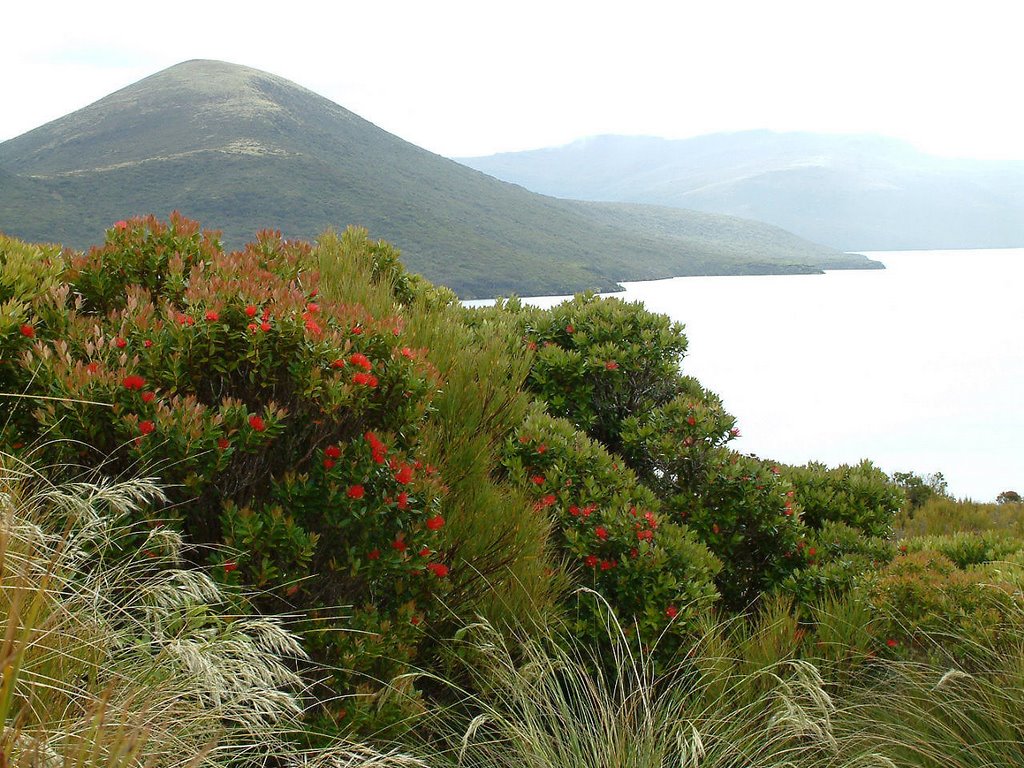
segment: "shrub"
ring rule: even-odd
[[[723,563],[716,583],[728,608],[743,610],[761,593],[774,587],[805,562],[806,556],[800,544],[805,535],[794,490],[778,465],[734,452],[727,445],[736,435],[733,419],[722,408],[720,400],[691,379],[683,379],[684,393],[662,406],[627,420],[623,428],[624,451],[640,466],[665,503],[665,511],[679,522],[685,522]]]
[[[66,477],[91,465],[113,476],[146,467],[167,483],[173,505],[159,512],[198,544],[226,545],[236,551],[213,550],[203,559],[216,564],[218,579],[273,590],[279,602],[262,597],[262,605],[304,607],[323,631],[309,636],[312,648],[325,659],[346,657],[350,635],[336,632],[335,605],[372,605],[378,631],[401,635],[400,646],[415,649],[432,594],[448,590],[454,568],[439,541],[445,521],[437,505],[444,491],[434,469],[421,459],[420,431],[437,381],[431,369],[403,343],[401,317],[372,314],[362,306],[319,295],[316,256],[306,244],[285,241],[276,233],[265,232],[243,250],[226,255],[213,235],[175,214],[167,225],[151,217],[119,223],[107,233],[106,244],[85,254],[70,254],[61,277],[25,282],[22,257],[4,257],[2,285],[19,285],[18,316],[34,333],[18,335],[15,357],[4,355],[4,382],[28,398],[16,400],[2,438],[8,448],[22,447]]]
[[[720,564],[688,530],[660,514],[658,500],[651,491],[638,483],[632,471],[618,458],[562,420],[550,417],[536,407],[506,447],[505,465],[513,480],[532,491],[535,513],[553,517],[556,541],[583,585],[590,587],[603,596],[628,625],[637,624],[642,637],[652,641],[670,627],[677,633],[690,626],[717,599],[713,578]],[[593,601],[583,601],[577,630],[583,637],[593,634],[603,620]]]
[[[1024,608],[1020,591],[1011,583],[994,579],[992,573],[982,569],[961,570],[945,555],[932,551],[919,551],[896,557],[867,587],[870,602],[878,616],[890,650],[898,654],[963,662],[976,656],[979,648],[1005,652],[1012,649],[1020,633],[1020,623]]]
[[[805,566],[785,580],[782,588],[796,597],[801,605],[814,605],[827,598],[837,599],[858,589],[869,576],[893,560],[897,553],[897,546],[891,539],[865,536],[861,531],[840,522],[826,521],[819,531],[808,531],[808,537],[797,544],[807,557]]]
[[[687,348],[681,325],[671,322],[667,316],[649,312],[640,304],[582,294],[547,310],[523,307],[517,304],[500,305],[498,310],[512,311],[519,318],[525,346],[537,352],[528,380],[528,387],[547,403],[550,414],[565,418],[613,452],[620,452],[622,423],[625,419],[668,401],[676,394],[679,361]]]
[[[804,524],[820,530],[827,521],[843,523],[871,537],[888,537],[892,535],[894,518],[904,501],[903,493],[886,475],[866,460],[855,466],[843,465],[831,469],[820,463],[810,463],[802,467],[787,467],[785,473],[794,486],[803,512]]]

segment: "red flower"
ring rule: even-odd
[[[248,422],[252,429],[258,432],[261,432],[265,430],[265,423],[263,419],[258,415],[254,415],[249,416]]]
[[[380,556],[380,550],[375,548],[366,555],[369,560],[379,560]]]
[[[372,364],[366,355],[357,352],[350,356],[349,361],[352,365],[359,367],[368,372],[372,369]]]
[[[618,363],[613,360],[610,360],[605,363],[605,368],[610,371],[617,370],[619,366]]]
[[[334,459],[338,459],[341,455],[341,451],[339,447],[335,445],[331,445],[326,447],[324,451],[325,455],[329,458]]]
[[[319,311],[319,306],[315,303],[311,302],[307,304],[306,311],[309,313],[314,314]]]
[[[716,535],[720,533],[720,528],[718,524],[714,523],[712,526],[712,530],[715,535],[716,533]]]
[[[372,388],[377,386],[379,382],[376,376],[372,374],[363,372],[360,372],[353,375],[353,382],[358,384],[367,386]]]
[[[144,403],[148,403],[152,402],[155,398],[155,394],[151,391],[146,391],[141,394],[141,398]]]
[[[595,527],[595,535],[600,539],[605,541],[608,537],[608,533],[606,529],[601,526]]]
[[[595,555],[591,554],[586,557],[584,561],[586,566],[591,568],[595,568],[599,562],[599,558]]]
[[[254,323],[249,323],[247,326],[247,330],[252,333],[254,333],[258,328],[258,326]]]
[[[444,578],[449,574],[449,570],[448,566],[442,563],[430,563],[426,566],[437,578]]]
[[[127,340],[118,336],[115,340],[115,346],[118,348],[125,348],[127,345]]]
[[[357,335],[361,335],[363,330],[361,326],[357,325],[352,327],[351,332],[353,334]]]
[[[260,330],[264,332],[269,332],[271,329],[271,325],[268,320],[263,320],[260,325]]]
[[[255,306],[250,304],[246,306],[245,310],[244,310],[247,317],[252,318],[256,315],[258,310]]]
[[[144,435],[148,435],[155,431],[155,425],[153,421],[149,420],[144,420],[139,423],[139,428],[140,432]]]
[[[573,325],[571,324],[567,324],[565,328],[565,330],[568,334],[572,334],[575,330]]]
[[[604,571],[609,570],[615,567],[616,565],[615,561],[602,560],[600,564],[601,570]]]
[[[419,551],[418,555],[421,557],[427,557],[431,554],[431,550],[425,546]]]
[[[348,497],[357,500],[362,499],[365,495],[365,489],[361,484],[356,484],[349,487],[347,491]]]
[[[689,415],[686,420],[688,425],[691,426],[695,426],[696,422],[696,420],[694,416],[693,415]]]
[[[313,318],[308,318],[305,322],[305,326],[306,330],[315,335],[319,335],[322,331],[321,327]]]
[[[408,507],[408,492],[403,491],[398,494],[397,500],[397,504],[398,508],[403,510]]]
[[[414,356],[410,348],[408,347],[403,347],[401,351],[401,355],[411,360]]]
[[[538,486],[544,484],[545,480],[544,476],[535,475],[530,478],[531,482]]]
[[[233,560],[229,560],[223,564],[223,568],[225,573],[229,573],[235,571],[238,567],[237,562]]]
[[[886,645],[891,648],[894,648],[898,646],[898,641],[892,638],[888,638],[886,642]]]
[[[222,437],[217,440],[217,447],[221,450],[225,450],[229,447],[230,443],[229,439]]]
[[[123,379],[122,383],[125,388],[131,390],[141,390],[145,385],[145,381],[143,377],[136,375],[129,375]]]
[[[96,374],[99,370],[99,362],[91,362],[86,365],[86,370],[91,374]]]
[[[114,225],[114,229],[121,231],[128,229],[128,222],[124,220],[118,220]]]
[[[345,367],[345,361],[342,359],[335,359],[331,364],[332,367],[338,369]]]
[[[402,464],[401,466],[395,474],[395,478],[398,483],[405,485],[411,481],[413,476],[413,469],[407,464]]]
[[[407,548],[407,544],[403,538],[396,538],[391,545],[393,549],[400,552],[404,552]]]
[[[177,319],[179,324],[183,326],[186,325],[192,326],[195,322],[194,318],[188,315],[184,314],[179,314]]]
[[[740,436],[740,431],[738,428],[734,428],[730,430],[730,435],[735,438]]]
[[[414,626],[418,626],[421,622],[422,621],[421,617],[415,615],[410,618],[410,623]]]
[[[204,316],[207,321],[211,322],[215,322],[219,320],[219,316],[217,312],[213,310],[208,310]]]
[[[678,610],[676,606],[670,604],[666,609],[665,613],[667,617],[671,620],[671,619],[675,619],[678,614]]]
[[[427,519],[425,523],[427,529],[433,531],[438,530],[444,526],[445,521],[442,515],[437,515]]]
[[[327,458],[323,460],[323,467],[328,470],[332,469],[335,465],[335,460]]]
[[[145,349],[146,348],[150,348],[153,346],[153,342],[151,339],[147,339],[143,341]]]

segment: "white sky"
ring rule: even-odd
[[[1024,45],[1021,40],[1023,5],[1017,0],[707,0],[560,1],[336,0],[274,2],[174,1],[8,2],[2,8],[0,141],[9,139],[173,64],[192,58],[220,59],[273,72],[321,94],[410,142],[451,157],[563,144],[583,136],[612,133],[684,137],[719,131],[759,128],[837,132],[872,132],[908,139],[927,151],[963,156],[1024,159]]]

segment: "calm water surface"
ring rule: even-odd
[[[870,254],[887,265],[884,271],[836,271],[816,276],[693,277],[625,284],[619,298],[642,301],[649,310],[666,314],[685,325],[690,348],[681,368],[722,397],[728,410],[736,416],[742,435],[733,445],[739,450],[791,463],[819,460],[833,465],[869,458],[887,471],[943,472],[952,494],[990,502],[1001,490],[1024,488],[1024,248],[1003,250],[887,252]],[[557,302],[555,296],[528,300],[545,306]]]

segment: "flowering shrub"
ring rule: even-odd
[[[838,597],[858,590],[869,576],[887,565],[898,553],[897,545],[889,538],[870,537],[844,523],[826,521],[819,530],[808,530],[807,538],[799,540],[797,546],[803,555],[804,567],[783,581],[783,590],[795,596],[799,602],[806,605],[815,603],[829,596]]]
[[[679,324],[671,322],[667,316],[649,312],[639,303],[627,303],[615,298],[601,298],[590,295],[578,295],[574,298],[545,311],[519,307],[525,345],[537,351],[527,385],[546,402],[550,413],[567,419],[613,452],[619,452],[622,420],[670,400],[676,392],[679,361],[686,349],[686,339]]]
[[[657,499],[620,460],[561,419],[554,419],[536,407],[506,447],[505,465],[514,480],[532,491],[535,513],[553,516],[556,526],[556,541],[578,574],[580,583],[596,590],[606,598],[622,619],[636,622],[644,638],[654,639],[668,627],[677,632],[686,628],[717,599],[713,578],[720,564],[688,530],[663,516]],[[581,601],[579,632],[588,637],[603,619],[593,600]]]
[[[318,296],[317,262],[308,244],[284,241],[278,233],[263,232],[242,251],[224,254],[214,236],[176,214],[165,225],[152,217],[117,223],[103,246],[60,260],[55,252],[3,241],[0,261],[3,353],[0,375],[5,390],[30,396],[15,401],[0,436],[4,450],[32,450],[38,459],[73,475],[77,466],[98,467],[110,475],[143,468],[169,486],[174,503],[160,513],[198,544],[226,545],[236,551],[209,550],[219,579],[275,590],[279,598],[321,617],[324,606],[368,603],[414,645],[419,632],[409,617],[425,617],[431,594],[445,590],[453,572],[438,538],[444,521],[435,508],[443,487],[419,458],[418,432],[437,382],[402,342],[400,319]],[[337,659],[349,637],[328,626],[312,640],[314,649]],[[41,253],[49,259],[34,275],[25,263]]]
[[[727,606],[743,609],[762,592],[773,588],[806,562],[806,552],[799,544],[806,534],[793,486],[783,478],[779,466],[731,451],[728,444],[737,434],[732,417],[723,410],[721,401],[690,378],[681,381],[681,394],[661,407],[626,420],[623,426],[623,451],[642,469],[644,478],[657,489],[667,511],[679,522],[685,522],[722,562],[717,584]]]
[[[872,537],[888,537],[892,535],[894,518],[904,502],[903,491],[869,461],[865,460],[855,466],[842,465],[831,469],[820,463],[810,463],[802,467],[786,467],[785,474],[795,487],[803,512],[803,521],[810,527],[820,530],[826,521],[842,522]]]

